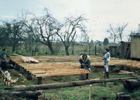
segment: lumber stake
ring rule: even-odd
[[[38,81],[38,84],[42,84],[42,77],[37,77]]]
[[[18,91],[24,91],[31,90],[29,91],[40,90],[54,89],[58,88],[71,87],[80,86],[88,84],[100,83],[107,82],[108,82],[123,81],[129,79],[136,79],[139,77],[130,77],[126,78],[120,78],[108,79],[104,80],[106,79],[99,80],[95,80],[95,79],[88,80],[74,81],[61,83],[57,83],[47,84],[33,85],[22,87],[17,87],[9,88],[5,88],[5,90]]]
[[[32,80],[32,76],[30,72],[28,71],[27,70],[26,76],[27,80]]]
[[[89,100],[91,100],[92,90],[92,85],[90,83],[89,95]]]

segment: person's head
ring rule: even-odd
[[[106,47],[105,52],[109,52],[109,48],[108,50]]]
[[[4,47],[3,51],[6,52],[6,49]]]
[[[87,54],[85,53],[83,53],[82,57],[85,58],[87,58]]]

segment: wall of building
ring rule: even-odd
[[[140,37],[133,37],[131,41],[131,58],[135,58],[140,59]]]

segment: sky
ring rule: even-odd
[[[132,31],[135,31],[135,33],[138,29],[138,24],[140,24],[140,0],[0,0],[0,19],[1,21],[6,20],[6,21],[9,20],[16,18],[21,14],[23,10],[32,12],[33,13],[37,15],[39,15],[43,14],[43,10],[44,8],[48,8],[50,12],[57,20],[61,22],[63,21],[65,17],[69,17],[72,16],[77,17],[81,15],[83,15],[89,20],[84,24],[86,25],[88,30],[89,30],[89,36],[93,41],[98,40],[102,41],[110,35],[107,31],[109,28],[110,24],[115,28],[117,27],[125,24],[128,23],[128,25],[125,29],[124,34],[127,35]],[[126,38],[124,37],[123,39],[125,40]]]

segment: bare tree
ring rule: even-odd
[[[36,35],[36,30],[34,24],[34,19],[33,21],[34,16],[31,16],[32,14],[28,12],[24,13],[26,14],[22,14],[22,17],[20,23],[22,26],[22,35],[20,35],[20,39],[21,37],[24,43],[24,46],[27,53],[28,53],[32,56],[36,55],[36,53],[38,50],[39,43],[38,42],[40,41],[40,37],[37,33]],[[29,18],[27,17],[30,16]]]
[[[40,17],[36,17],[32,20],[34,20],[33,24],[34,22],[34,27],[36,32],[41,38],[40,42],[48,46],[51,52],[51,54],[54,54],[54,51],[52,45],[53,40],[53,36],[57,34],[60,30],[62,26],[61,27],[60,22],[59,24],[55,18],[51,16],[52,15],[47,12],[46,15]]]
[[[6,47],[9,41],[8,40],[9,35],[8,35],[6,27],[3,23],[1,26],[0,24],[0,45],[2,48],[2,49]],[[7,40],[7,41],[6,42],[6,40]]]
[[[79,28],[81,31],[85,31],[85,27],[83,23],[82,22],[87,20],[82,16],[82,15],[76,18],[72,17],[66,18],[66,20],[64,26],[65,29],[64,30],[66,31],[62,32],[57,32],[57,34],[60,38],[64,45],[66,53],[66,55],[69,55],[69,50],[68,52],[69,47],[72,43],[75,38],[76,35]]]
[[[24,39],[25,47],[25,48],[28,54],[29,52],[31,56],[35,56],[37,51],[38,51],[39,41],[37,40],[37,36],[31,35],[33,34],[28,34],[27,38]]]
[[[118,30],[119,36],[118,36],[122,42],[122,40],[123,32],[126,27],[128,24],[127,22],[126,24],[118,27]]]
[[[118,30],[112,28],[111,23],[110,25],[110,29],[107,30],[108,33],[110,33],[110,37],[109,38],[114,40],[114,43],[116,43],[116,39],[118,38]]]
[[[55,53],[52,44],[53,46],[54,39],[58,37],[57,35],[57,37],[55,36],[58,31],[59,33],[59,29],[60,30],[62,26],[48,11],[49,10],[45,8],[44,11],[45,9],[45,14],[41,16],[37,16],[31,13],[27,13],[23,16],[29,16],[32,18],[28,19],[28,17],[22,17],[22,21],[24,25],[23,31],[28,34],[32,34],[33,36],[37,36],[39,37],[38,41],[46,45],[46,47],[47,45],[50,51],[52,55],[53,54]]]
[[[89,52],[89,56],[90,55],[92,46],[93,46],[93,40],[90,41],[90,43],[88,39]]]
[[[14,19],[11,23],[7,22],[5,23],[6,29],[6,31],[9,37],[8,40],[12,46],[12,51],[14,52],[15,51],[17,46],[19,42],[20,41],[21,41],[20,35],[22,32],[21,31],[22,25],[18,22],[15,20]]]
[[[112,28],[111,24],[110,23],[110,27],[107,31],[109,34],[110,32],[110,37],[109,38],[114,40],[114,43],[116,43],[116,40],[119,38],[122,42],[123,32],[124,30],[128,24],[127,22],[127,24],[120,26],[119,26],[116,28]]]

